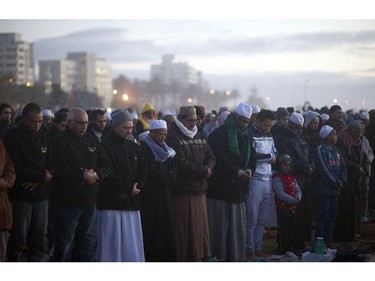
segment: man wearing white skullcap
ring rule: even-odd
[[[245,202],[249,187],[249,181],[256,168],[256,154],[252,144],[252,140],[249,136],[247,130],[252,112],[251,105],[240,103],[237,107],[234,113],[228,115],[223,125],[212,131],[208,137],[208,142],[215,154],[217,159],[212,178],[209,182],[207,197],[207,202],[208,218],[210,230],[210,239],[212,247],[212,253],[220,259],[226,261],[240,262],[245,261],[246,223],[246,209]]]
[[[311,240],[313,221],[312,212],[311,177],[313,173],[312,160],[309,154],[308,144],[306,143],[305,139],[301,137],[304,121],[303,116],[297,112],[293,112],[290,117],[290,119],[286,127],[281,127],[275,139],[276,148],[279,154],[287,154],[293,159],[293,172],[302,191],[302,198],[296,210],[297,224],[298,233],[296,235],[296,252],[304,251],[305,247],[305,242]]]
[[[248,118],[250,119],[252,112],[252,107],[249,105],[244,103],[240,103],[237,107],[235,111],[237,114],[246,118]]]
[[[291,115],[289,120],[296,124],[301,125],[305,124],[304,123],[304,119],[303,115],[297,112],[293,112]]]
[[[141,143],[141,150],[143,153],[143,160],[142,165],[145,165],[146,169],[144,176],[141,182],[143,188],[140,194],[141,213],[145,258],[148,262],[170,262],[175,260],[172,226],[172,214],[171,210],[172,202],[172,187],[176,184],[177,161],[175,156],[176,152],[164,142],[168,132],[166,120],[152,120],[150,123],[149,134],[142,138]]]
[[[51,126],[53,121],[54,115],[51,109],[44,109],[42,110],[43,118],[42,128],[44,131],[48,131],[48,130]]]
[[[365,126],[365,130],[369,124],[369,113],[367,112],[361,112],[359,118],[363,123]]]
[[[249,105],[244,103],[240,103],[237,107],[234,114],[234,118],[237,125],[240,130],[244,130],[250,124],[250,120],[252,113],[252,107]]]
[[[317,210],[316,217],[316,232],[315,237],[322,237],[328,248],[333,248],[333,235],[334,225],[337,215],[339,197],[342,189],[346,183],[347,179],[347,168],[343,156],[340,151],[335,145],[337,142],[337,135],[335,129],[330,126],[326,125],[321,128],[319,133],[323,143],[316,149],[314,156],[314,160],[316,167],[316,175],[313,182],[314,184],[314,192],[316,196],[316,200],[314,200],[315,210]]]

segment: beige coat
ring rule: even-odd
[[[13,221],[12,210],[12,206],[7,192],[9,188],[13,187],[15,181],[16,175],[14,166],[13,162],[10,157],[5,148],[3,141],[0,138],[0,230],[10,230],[12,226]]]

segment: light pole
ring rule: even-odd
[[[309,79],[307,79],[304,84],[304,100],[305,104],[307,101],[307,84],[309,83]]]

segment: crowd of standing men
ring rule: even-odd
[[[159,115],[151,104],[145,104],[139,115],[133,109],[115,110],[110,114],[100,109],[92,110],[62,108],[55,113],[32,102],[24,106],[21,117],[15,118],[11,105],[2,103],[0,110],[0,261],[29,261],[140,262],[235,261],[252,261],[265,255],[262,248],[265,228],[273,205],[277,219],[277,250],[281,254],[291,251],[300,256],[306,249],[306,242],[321,236],[330,248],[335,248],[335,242],[352,241],[359,232],[359,224],[373,207],[374,178],[371,174],[375,136],[375,111],[361,112],[352,120],[346,119],[340,106],[334,105],[329,110],[329,115],[313,111],[299,112],[281,107],[274,111],[241,102],[232,112],[226,107],[207,113],[202,106],[181,106],[177,113],[169,112]]]

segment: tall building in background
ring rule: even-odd
[[[8,77],[13,79],[13,83],[17,85],[25,85],[32,86],[34,83],[34,58],[33,43],[24,42],[21,38],[21,34],[17,33],[0,33],[0,77]]]
[[[176,104],[202,104],[204,97],[204,92],[207,92],[207,83],[202,76],[202,72],[198,71],[184,62],[173,62],[174,58],[174,54],[167,54],[162,57],[162,61],[160,64],[151,66],[151,83],[155,83],[156,87],[160,83],[163,90],[159,92],[155,90],[152,92],[155,102],[162,106],[172,107]],[[156,95],[162,96],[160,98],[156,97]],[[158,87],[153,88],[158,90]]]
[[[157,65],[151,65],[151,80],[156,78],[160,79],[162,83],[166,84],[166,85],[178,82],[182,87],[186,87],[190,84],[193,85],[197,85],[201,86],[202,81],[201,72],[198,71],[184,62],[173,62],[175,56],[171,54],[163,55],[161,64]]]
[[[112,99],[112,69],[105,59],[100,58],[96,58],[95,54],[87,52],[69,52],[65,60],[48,60],[39,62],[39,81],[47,87],[53,84],[60,84],[61,89],[69,93],[74,91],[79,94],[80,91],[86,91],[92,93],[96,93],[102,100],[102,105],[107,108],[110,104]]]

